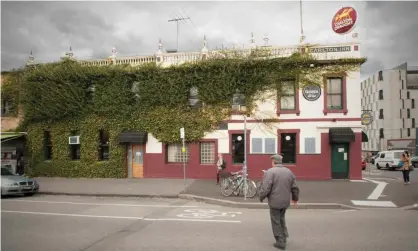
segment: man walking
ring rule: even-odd
[[[295,205],[299,199],[299,189],[296,183],[296,178],[292,172],[281,164],[283,157],[279,155],[274,155],[270,157],[272,161],[272,167],[265,172],[259,196],[262,203],[265,198],[268,198],[268,202],[270,209],[270,215],[273,233],[276,240],[275,247],[285,251],[286,245],[286,241],[288,237],[288,232],[285,219],[285,213],[290,204],[291,199]]]

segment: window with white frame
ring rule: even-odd
[[[257,154],[276,154],[276,139],[274,138],[252,138],[251,147],[251,153]]]
[[[200,163],[203,164],[215,164],[216,162],[215,157],[216,159],[215,152],[215,142],[201,142],[200,145]]]
[[[295,81],[283,81],[281,84],[281,91],[279,95],[280,97],[280,109],[283,110],[295,110],[296,108],[296,88]]]
[[[167,150],[166,151],[166,155],[167,163],[181,163],[185,162],[188,163],[190,158],[189,146],[187,143],[185,146],[185,151],[183,154],[182,149],[182,144],[171,144],[166,146]]]

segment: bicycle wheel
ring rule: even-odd
[[[246,197],[251,198],[255,197],[255,196],[257,193],[257,186],[255,182],[251,180],[247,180],[247,185],[245,190],[245,183],[242,184],[243,188],[243,190],[245,193]]]
[[[262,180],[258,180],[256,183],[257,191],[257,195],[261,194],[260,193],[259,194],[262,183]]]
[[[231,196],[234,190],[234,183],[231,179],[227,178],[226,178],[221,181],[221,191],[222,195],[226,196],[227,197]]]

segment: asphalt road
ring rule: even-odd
[[[274,250],[268,210],[262,209],[234,209],[195,202],[179,200],[77,197],[63,196],[36,196],[29,198],[12,198],[2,199],[1,231],[2,235],[1,251],[120,251],[125,250],[158,251],[162,250],[179,251],[235,251]],[[288,210],[287,218],[290,235],[287,250],[316,251],[354,250],[371,251],[418,251],[418,211],[398,209],[332,210]]]

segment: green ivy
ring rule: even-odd
[[[84,66],[74,61],[66,60],[59,63],[39,65],[26,69],[24,73],[22,100],[24,118],[21,127],[27,128],[31,158],[32,171],[34,175],[41,175],[71,177],[125,177],[125,147],[117,142],[118,135],[123,131],[147,131],[163,143],[174,143],[179,141],[179,128],[185,127],[187,133],[185,138],[189,141],[199,141],[205,133],[213,130],[230,115],[232,97],[238,88],[244,95],[250,114],[260,93],[273,89],[280,91],[280,81],[289,78],[297,79],[301,86],[313,83],[322,84],[322,74],[326,73],[345,72],[357,69],[366,59],[343,59],[326,62],[319,61],[308,55],[295,54],[287,58],[266,59],[266,54],[259,53],[245,58],[235,55],[220,59],[205,60],[201,62],[166,68],[161,68],[152,64],[136,67],[124,65],[102,66]],[[98,161],[99,132],[100,128],[110,132],[110,161]],[[80,131],[81,151],[81,160],[70,161],[68,139],[72,130]],[[52,134],[53,156],[51,161],[44,161],[43,156],[43,132],[48,129]],[[189,108],[189,92],[192,87],[197,87],[199,101],[204,105],[199,108]]]
[[[9,106],[9,112],[8,116],[17,117],[18,115],[18,106],[20,102],[20,92],[22,80],[22,71],[18,71],[14,70],[16,71],[6,72],[2,72],[2,76],[1,95],[2,105],[3,107],[3,102],[7,102]]]

